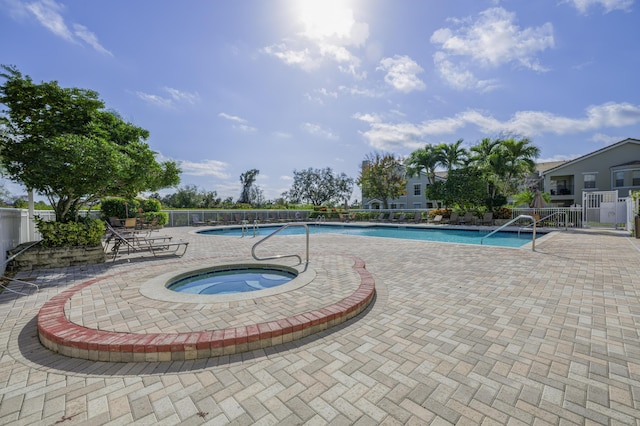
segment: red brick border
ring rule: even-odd
[[[197,359],[234,354],[268,347],[296,340],[340,324],[362,312],[372,302],[375,292],[375,281],[372,275],[367,271],[363,260],[353,256],[354,263],[353,268],[360,276],[360,284],[353,294],[333,304],[284,319],[228,329],[172,334],[155,333],[151,334],[120,333],[90,329],[71,322],[66,317],[64,310],[65,304],[76,293],[87,287],[111,277],[106,276],[86,281],[55,296],[42,307],[38,314],[37,321],[38,332],[41,343],[52,351],[71,357],[99,361],[122,362],[143,362]]]

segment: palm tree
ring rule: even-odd
[[[448,174],[452,170],[460,166],[464,165],[466,160],[468,156],[467,150],[459,146],[463,143],[463,139],[459,139],[457,142],[450,144],[442,143],[437,146],[436,149],[440,150],[440,164],[447,168]]]
[[[510,138],[500,142],[500,154],[503,160],[504,176],[504,190],[505,194],[512,194],[516,192],[520,184],[526,176],[526,175],[535,171],[535,160],[540,154],[540,150],[537,146],[533,145],[531,140],[527,138],[523,138],[519,140]]]
[[[487,183],[487,194],[489,199],[493,199],[498,195],[498,191],[504,172],[502,168],[504,162],[500,154],[500,139],[483,138],[480,143],[470,148],[470,152],[469,161],[471,165],[477,167],[483,174]]]
[[[435,183],[436,172],[436,168],[441,165],[443,160],[442,155],[442,151],[436,146],[427,143],[424,148],[415,151],[411,153],[405,162],[406,169],[409,176],[414,176],[420,173],[424,170],[426,173],[431,183]]]

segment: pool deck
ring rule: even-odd
[[[640,242],[621,231],[582,230],[556,233],[539,239],[536,252],[530,250],[337,235],[314,235],[311,241],[309,267],[315,275],[306,292],[287,298],[285,292],[265,301],[233,300],[212,304],[176,304],[140,293],[140,288],[156,276],[209,265],[250,261],[251,246],[257,239],[198,235],[195,228],[171,228],[160,231],[190,242],[185,257],[122,256],[117,262],[19,274],[40,286],[38,293],[19,285],[12,288],[30,293],[24,297],[5,291],[0,296],[0,424],[48,425],[155,424],[435,424],[577,424],[640,425]],[[64,303],[65,318],[73,324],[105,332],[174,334],[241,327],[347,298],[361,282],[360,264],[375,283],[376,298],[363,313],[336,326],[280,344],[205,358],[156,362],[105,362],[67,357],[43,347],[38,340],[37,317],[42,307],[60,295],[73,293]],[[257,251],[264,254],[304,254],[304,236],[275,237]]]

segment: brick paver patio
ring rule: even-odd
[[[138,289],[153,277],[173,271],[248,260],[255,239],[196,235],[192,227],[161,230],[191,242],[184,258],[123,258],[114,263],[34,272],[20,276],[33,278],[41,290],[22,297],[5,291],[0,296],[0,424],[24,425],[179,424],[567,424],[640,425],[640,241],[616,231],[571,231],[541,238],[534,253],[528,250],[335,235],[311,236],[311,264],[319,287],[314,290],[313,282],[293,300],[272,299],[270,303],[234,302],[214,308],[208,303],[193,309],[143,296]],[[100,362],[67,357],[44,348],[38,340],[36,323],[39,310],[51,299],[76,285],[99,278],[69,300],[66,311],[71,322],[100,330],[136,332],[188,332],[273,317],[318,299],[314,291],[324,291],[329,301],[352,291],[339,285],[354,279],[353,259],[361,259],[375,281],[376,297],[370,307],[356,318],[302,339],[251,351],[203,359],[160,362]],[[261,250],[271,253],[301,253],[304,247],[303,236],[276,237]],[[336,295],[321,289],[336,288]]]

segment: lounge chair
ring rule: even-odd
[[[443,220],[443,215],[435,215],[430,221],[430,223],[435,224],[441,224]]]
[[[484,225],[489,226],[493,225],[493,213],[491,212],[487,212],[486,214],[485,212],[481,221],[481,225]]]
[[[468,212],[461,218],[459,218],[459,223],[462,224],[470,224],[473,222],[474,218],[473,214],[472,212]]]
[[[455,212],[452,212],[450,215],[449,220],[449,224],[456,225],[460,223],[459,218],[459,214]]]
[[[394,220],[395,213],[394,212],[390,212],[392,213],[389,213],[389,217],[385,220],[388,222],[393,222]]]
[[[380,213],[378,217],[372,220],[375,222],[382,222],[384,219],[385,214],[384,213]]]
[[[392,219],[393,222],[399,222],[397,223],[403,222],[405,221],[406,215],[405,213],[401,213],[397,218]]]
[[[422,215],[420,212],[416,212],[412,221],[412,223],[418,224],[422,222]]]
[[[185,254],[189,243],[185,241],[173,241],[171,236],[160,236],[152,237],[135,234],[122,234],[107,223],[106,225],[109,234],[106,239],[105,251],[109,246],[109,244],[113,239],[114,245],[111,249],[113,256],[113,260],[115,260],[121,249],[126,248],[128,255],[132,252],[150,251],[155,256],[163,254],[173,254],[180,257]]]
[[[200,215],[194,214],[191,215],[192,220],[191,222],[192,226],[197,226],[204,225],[208,224],[206,222],[201,220],[199,216]]]

